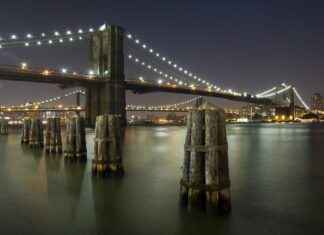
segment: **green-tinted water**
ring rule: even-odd
[[[62,156],[46,156],[41,152],[36,152],[20,145],[20,135],[12,133],[8,136],[0,136],[0,234],[187,234],[324,234],[324,126],[316,125],[230,125],[228,131],[233,212],[228,216],[224,217],[211,216],[201,212],[190,214],[179,208],[179,182],[181,175],[185,129],[180,127],[137,127],[128,129],[126,135],[124,159],[126,174],[123,179],[108,179],[92,178],[91,173],[92,143],[93,135],[88,133],[88,164],[74,164],[65,162]]]

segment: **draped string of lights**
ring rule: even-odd
[[[291,89],[293,87],[291,86],[287,86],[277,91],[266,94],[261,97],[263,98],[270,98],[280,94]]]
[[[187,87],[191,89],[196,90],[197,88],[195,84],[193,83],[188,83],[161,70],[154,66],[149,63],[146,62],[131,54],[130,53],[127,57],[127,58],[136,64],[138,64],[151,71],[161,76],[161,77],[157,82],[160,86],[164,83],[163,79],[167,79],[171,81],[171,83],[167,81],[166,85],[170,86],[175,87],[178,85],[183,87]],[[248,95],[247,93],[243,93],[243,94],[233,91],[230,89],[227,91],[222,90],[219,88],[217,88],[216,91],[219,92],[226,94],[229,94],[237,96],[242,96],[246,97]],[[141,76],[138,78],[141,82],[145,82],[145,79]],[[209,92],[213,92],[212,87],[213,86],[209,86],[208,89]],[[255,96],[250,96],[253,97]]]
[[[34,102],[38,105],[45,104],[58,101],[64,98],[72,96],[83,92],[81,89],[77,89],[77,90],[72,91],[65,94],[61,96],[58,96],[45,99],[41,100],[37,102]],[[34,104],[30,104],[31,106]]]
[[[148,70],[149,70],[157,74],[162,77],[156,82],[160,85],[163,84],[164,80],[162,78],[164,78],[176,83],[181,86],[186,86],[190,87],[194,89],[195,88],[194,84],[189,84],[183,81],[178,78],[168,74],[149,63],[146,62],[131,54],[130,54],[126,57],[133,62],[142,66]],[[139,80],[143,82],[145,82],[144,78],[143,77],[139,77]],[[170,83],[166,85],[171,85]]]
[[[249,95],[246,92],[242,93],[233,91],[232,89],[228,89],[226,90],[219,87],[204,79],[190,71],[182,66],[181,66],[172,60],[164,56],[160,53],[151,47],[148,46],[148,44],[141,42],[141,40],[130,33],[127,33],[126,38],[133,42],[133,43],[139,47],[157,58],[164,63],[171,67],[178,72],[179,72],[184,75],[191,79],[193,79],[195,82],[208,87],[208,89],[214,89],[218,92],[227,93],[240,96],[245,96]]]
[[[24,36],[20,36],[16,34],[13,34],[6,38],[0,37],[0,49],[3,48],[19,46],[26,46],[24,47],[34,46],[49,45],[67,42],[73,42],[77,41],[82,40],[88,35],[94,32],[95,31],[92,27],[87,30],[79,29],[75,31],[69,30],[64,31],[66,32],[55,31],[51,33],[47,33],[35,34],[28,33]]]
[[[309,104],[308,106],[307,104],[303,99],[295,87],[291,88],[293,89],[293,91],[297,97],[298,99],[302,104],[305,108],[306,110],[310,110]],[[289,87],[284,83],[282,83],[283,88],[284,87]]]
[[[294,87],[293,90],[295,94],[304,107],[308,110],[310,110],[310,108],[302,98],[298,92]]]
[[[284,88],[277,90],[277,87],[274,87],[268,90],[261,93],[257,94],[257,97],[262,98],[270,98],[283,93],[291,89],[292,89],[294,93],[297,97],[306,110],[310,110],[310,108],[307,104],[303,99],[299,93],[296,89],[296,88],[290,85],[288,85],[284,83],[283,83],[280,85]]]
[[[257,96],[255,97],[259,97],[259,98],[264,96],[265,95],[266,95],[276,90],[277,88],[278,87],[274,87],[270,89],[259,93],[255,95]]]
[[[44,104],[45,104],[58,101],[64,98],[69,97],[75,95],[79,93],[81,94],[85,94],[85,92],[84,91],[80,89],[76,89],[76,90],[69,92],[61,96],[59,96],[47,98],[42,99],[37,101],[29,102],[28,102],[24,104],[17,105],[1,106],[1,108],[15,108],[19,107],[21,108],[25,107],[25,108],[37,106]]]
[[[139,105],[133,105],[131,104],[126,106],[126,109],[133,110],[156,110],[154,111],[162,110],[179,109],[180,106],[187,105],[194,102],[201,97],[200,96],[188,100],[173,104],[159,105],[151,105],[147,106]],[[188,107],[184,107],[183,109],[189,109],[190,107],[186,106]]]

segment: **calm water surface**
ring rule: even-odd
[[[324,234],[324,125],[267,125],[228,125],[229,155],[233,211],[229,216],[221,217],[207,215],[202,212],[189,213],[179,208],[178,200],[185,131],[183,127],[136,127],[127,129],[124,159],[126,174],[123,179],[101,179],[91,177],[91,159],[93,155],[92,134],[88,133],[88,164],[74,164],[65,162],[61,156],[44,156],[41,151],[37,152],[20,146],[20,135],[13,133],[8,136],[0,136],[0,234],[176,234]]]

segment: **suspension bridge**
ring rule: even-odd
[[[90,50],[90,60],[91,68],[84,72],[69,71],[65,68],[58,69],[33,67],[23,62],[19,65],[0,65],[0,80],[31,82],[54,84],[63,88],[82,87],[76,94],[85,94],[86,98],[85,107],[81,107],[79,100],[76,107],[54,108],[43,109],[37,106],[2,107],[1,110],[6,111],[26,112],[35,111],[85,111],[88,124],[94,126],[96,116],[103,114],[120,114],[125,121],[127,111],[188,111],[188,107],[184,108],[177,105],[161,105],[157,106],[143,105],[126,105],[125,92],[129,90],[137,94],[156,92],[161,92],[220,98],[259,105],[280,106],[290,107],[290,112],[294,114],[295,96],[306,110],[311,110],[294,86],[284,84],[256,94],[245,91],[237,91],[230,89],[226,89],[198,75],[164,55],[131,33],[118,26],[104,24],[97,29],[91,28],[87,30],[79,29],[74,31],[70,30],[36,34],[29,33],[25,35],[12,34],[5,38],[0,38],[0,50],[8,50],[12,48],[23,47],[57,46],[83,40],[88,42]],[[125,69],[132,66],[139,72],[134,76],[125,76]]]

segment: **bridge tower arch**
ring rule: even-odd
[[[97,116],[105,114],[116,114],[121,116],[123,121],[124,126],[126,123],[126,115],[125,86],[124,63],[124,50],[123,46],[124,36],[124,31],[122,27],[111,25],[113,26],[105,26],[103,29],[93,33],[90,37],[90,64],[96,76],[94,79],[103,79],[103,84],[87,87],[86,94],[86,118],[89,126],[94,126]]]

